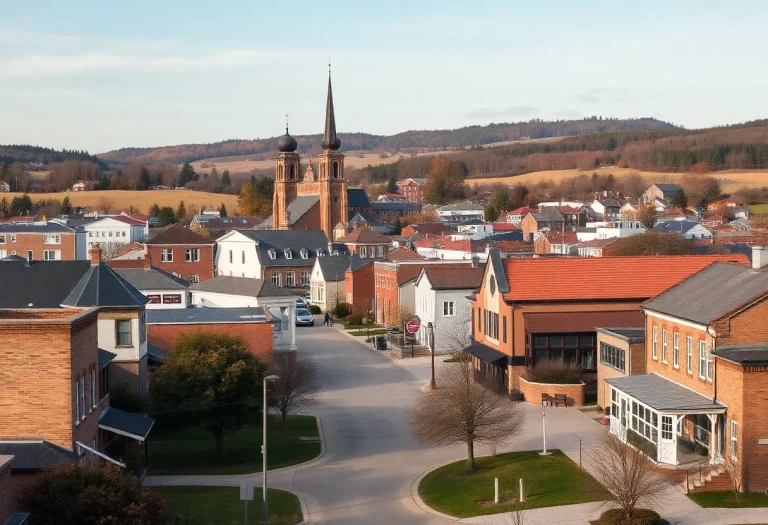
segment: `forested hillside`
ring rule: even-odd
[[[0,165],[18,162],[27,165],[36,165],[47,166],[51,164],[72,160],[85,161],[93,162],[99,165],[102,169],[106,169],[107,164],[103,161],[85,151],[71,150],[56,150],[39,146],[23,145],[0,145]]]
[[[341,133],[342,149],[346,151],[358,150],[379,151],[414,151],[428,149],[458,148],[516,140],[576,135],[626,130],[674,129],[671,124],[652,118],[628,119],[616,119],[593,117],[588,119],[551,121],[534,120],[527,122],[491,124],[486,126],[471,126],[450,130],[422,130],[408,131],[390,136],[375,135],[363,133]],[[178,164],[202,159],[243,155],[253,155],[275,152],[277,136],[265,139],[245,140],[230,140],[209,144],[191,144],[150,148],[124,148],[97,155],[104,161],[115,164],[125,164],[135,161],[151,163],[162,162]],[[320,134],[296,136],[299,146],[298,153],[317,153],[320,149]]]

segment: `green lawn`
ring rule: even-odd
[[[239,499],[239,487],[165,487],[152,489],[166,496],[172,516],[179,516],[179,521],[170,523],[181,525],[240,525],[244,523],[245,503]],[[275,525],[293,525],[302,521],[302,513],[298,498],[293,494],[275,489],[268,489],[268,523]],[[257,486],[254,490],[254,500],[247,503],[249,523],[261,523],[262,501],[262,491]]]
[[[514,502],[480,505],[480,501],[492,501],[494,494],[494,478],[499,478],[500,500],[517,496],[519,479],[523,478],[528,496],[521,508],[528,509],[603,500],[607,491],[587,473],[581,471],[565,454],[556,449],[551,456],[541,456],[535,451],[501,454],[495,457],[484,457],[475,459],[479,472],[469,475],[463,474],[467,462],[460,461],[442,467],[428,474],[419,485],[419,494],[426,504],[439,511],[456,517],[463,518],[512,511]]]
[[[768,496],[760,492],[752,492],[740,494],[738,500],[732,491],[715,491],[713,492],[703,492],[688,494],[691,499],[702,507],[709,508],[713,507],[718,508],[739,508],[768,507]]]
[[[756,204],[748,206],[749,210],[756,214],[764,214],[768,213],[768,204]]]
[[[368,330],[364,329],[361,329],[348,332],[352,335],[357,336],[365,336],[386,335],[386,329],[372,329]]]
[[[344,329],[348,330],[359,329],[372,328],[370,329],[379,328],[383,328],[383,326],[379,324],[374,323],[368,324],[370,325],[360,324],[353,324],[349,323],[351,324],[344,324]]]
[[[234,434],[228,435],[225,440],[227,457],[223,463],[216,459],[213,435],[204,430],[196,428],[187,428],[174,432],[155,432],[149,440],[149,475],[189,474],[236,474],[262,471],[262,460],[261,451],[262,431],[261,426],[249,425]],[[317,420],[312,416],[300,416],[296,415],[288,417],[288,436],[284,431],[279,417],[270,414],[268,425],[268,463],[270,470],[307,461],[320,454],[320,441],[301,441],[298,437],[318,437]]]

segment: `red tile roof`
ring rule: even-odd
[[[366,226],[360,226],[334,242],[341,243],[347,243],[351,244],[362,243],[372,243],[389,244],[390,240],[389,238],[375,232]]]
[[[440,247],[446,237],[440,236],[436,236],[428,234],[425,237],[413,243],[416,248],[435,248]]]
[[[400,265],[397,274],[397,284],[400,285],[417,277],[423,268],[433,266],[428,264],[407,264],[405,265]],[[443,268],[460,268],[464,269],[471,268],[471,261],[460,261],[448,263],[440,263],[439,266]],[[434,266],[438,266],[436,263]]]
[[[424,257],[413,251],[401,246],[401,247],[389,252],[385,257],[384,260],[392,262],[410,260],[423,260]]]
[[[215,244],[213,240],[190,229],[180,225],[173,225],[173,226],[146,241],[145,244],[152,245],[210,245]]]
[[[512,223],[500,222],[492,223],[492,225],[494,232],[515,231],[520,231],[520,226],[516,224]]]
[[[658,294],[715,262],[731,262],[750,264],[745,254],[732,255],[606,257],[598,258],[521,258],[505,259],[503,263],[510,292],[504,294],[504,300],[511,301],[588,300],[645,300]]]
[[[524,206],[507,212],[503,215],[520,215],[524,216],[528,214],[529,212],[538,210]]]
[[[563,205],[565,206],[555,206],[554,208],[558,210],[561,214],[566,215],[575,215],[579,214],[580,208],[571,206]]]
[[[580,243],[579,247],[596,248],[603,248],[612,244],[620,240],[619,238],[608,238],[606,239],[594,239],[589,241],[585,241]]]
[[[563,234],[559,231],[550,231],[543,234],[551,244],[559,244],[563,242]],[[570,231],[565,231],[565,239],[564,241],[566,245],[575,244],[579,243],[576,232]]]
[[[136,242],[132,242],[132,243],[122,246],[116,250],[114,257],[120,256],[135,250],[139,249],[143,249],[143,244]]]
[[[126,224],[134,226],[145,226],[147,222],[133,218],[125,216],[119,215],[110,218]]]
[[[493,241],[491,246],[497,249],[503,253],[514,253],[519,252],[523,253],[534,252],[534,248],[533,244],[520,241]]]

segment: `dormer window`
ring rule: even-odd
[[[309,253],[307,249],[306,248],[302,248],[300,251],[301,258],[304,259],[308,259]]]
[[[318,257],[324,256],[324,250],[322,248],[318,248],[316,253]]]
[[[276,250],[270,248],[268,251],[268,256],[269,254],[270,259],[275,260],[276,258]]]
[[[285,258],[288,259],[292,259],[292,251],[289,249],[285,249],[284,252]]]

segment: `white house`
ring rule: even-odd
[[[670,233],[677,233],[688,239],[708,239],[712,238],[712,232],[700,223],[682,218],[676,218],[678,219],[658,223],[653,229],[655,232]]]
[[[437,213],[440,218],[441,222],[458,223],[464,222],[473,219],[483,220],[485,207],[481,204],[476,204],[468,201],[441,206],[437,208]]]
[[[145,307],[149,309],[187,308],[190,304],[189,282],[155,267],[146,268],[119,268],[114,271],[143,294],[149,300]]]
[[[296,349],[295,322],[298,295],[290,290],[276,286],[261,279],[223,276],[216,276],[211,279],[190,285],[191,301],[193,306],[212,308],[237,308],[260,307],[268,310],[275,322],[275,348]]]
[[[468,234],[469,238],[477,240],[482,239],[494,233],[494,229],[493,225],[489,223],[484,223],[482,220],[475,219],[468,221],[466,221],[457,227],[457,232]]]
[[[646,228],[640,221],[632,220],[618,220],[611,222],[591,222],[586,224],[586,227],[577,229],[576,232],[577,237],[580,242],[591,241],[596,239],[623,238],[648,232]]]
[[[373,261],[369,259],[364,259],[356,255],[332,255],[334,256],[320,257],[316,258],[310,277],[310,291],[312,304],[319,306],[323,312],[331,312],[339,302],[345,302],[346,298],[345,273],[347,269],[355,270]]]
[[[414,282],[414,298],[415,312],[421,324],[416,337],[419,344],[430,346],[430,337],[429,324],[432,324],[434,336],[435,354],[459,351],[468,345],[471,332],[471,310],[466,298],[474,290],[480,287],[484,272],[484,267],[448,268],[437,266],[425,266]]]
[[[117,247],[135,242],[143,242],[145,239],[145,233],[146,223],[126,216],[115,216],[113,217],[106,217],[84,224],[83,228],[86,238],[86,248],[90,249],[94,244],[98,243],[102,248],[102,250],[111,245]]]
[[[610,198],[601,199],[595,199],[590,205],[591,210],[602,217],[606,221],[611,221],[619,218],[621,211],[621,204],[616,199]]]

